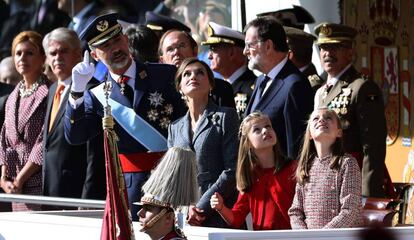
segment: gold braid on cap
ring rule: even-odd
[[[151,205],[162,207],[165,207],[170,208],[170,204],[165,202],[163,202],[154,198],[153,196],[149,197],[151,196],[143,196],[141,199],[141,203]]]
[[[121,25],[119,24],[117,24],[113,26],[105,31],[101,33],[97,36],[90,40],[88,43],[90,45],[97,41],[98,40],[103,36],[107,34],[113,30],[117,28],[121,28]]]

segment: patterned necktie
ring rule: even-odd
[[[64,84],[58,84],[54,97],[53,101],[51,114],[50,116],[49,131],[50,131],[54,122],[56,116],[59,109],[60,102],[61,100],[61,96],[64,90],[65,86]]]

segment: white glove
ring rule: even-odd
[[[75,92],[84,92],[86,88],[86,86],[90,79],[92,78],[95,71],[95,67],[94,64],[89,62],[89,53],[87,50],[84,52],[84,56],[83,61],[78,63],[72,70],[72,81],[71,90]]]

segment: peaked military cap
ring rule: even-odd
[[[116,36],[121,33],[122,27],[117,21],[118,17],[118,13],[111,13],[96,17],[82,32],[80,35],[80,40],[84,40],[89,44],[87,45],[95,47],[104,43],[110,39]]]
[[[352,43],[355,38],[357,34],[357,30],[349,26],[338,24],[325,22],[318,25],[314,28],[315,33],[318,37],[317,42],[318,45],[323,44],[337,43],[348,44],[352,44]]]
[[[287,38],[289,46],[290,45],[300,45],[300,47],[312,47],[313,45],[313,43],[317,38],[313,35],[302,30],[296,28],[284,26],[284,28]]]
[[[230,28],[213,22],[209,22],[208,27],[208,36],[207,40],[201,43],[203,45],[210,45],[224,43],[230,44],[242,47],[244,47],[244,43],[245,35],[240,32]]]
[[[161,31],[165,32],[171,29],[175,29],[180,30],[187,32],[191,32],[191,29],[184,24],[179,21],[169,17],[155,13],[151,11],[147,11],[145,14],[146,22],[146,26],[151,29],[157,31]]]
[[[293,8],[283,9],[275,11],[257,14],[257,17],[268,16],[272,16],[279,20],[283,26],[287,26],[292,27],[299,29],[304,29],[304,25],[307,24],[314,23],[315,21],[313,17],[307,10],[300,6],[293,5]]]

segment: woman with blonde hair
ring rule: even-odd
[[[211,198],[210,202],[212,208],[219,212],[224,219],[233,227],[241,227],[248,213],[251,212],[252,216],[254,230],[263,230],[290,229],[290,221],[287,212],[293,200],[295,185],[294,173],[296,169],[296,161],[291,160],[282,155],[280,150],[275,131],[272,127],[269,117],[259,112],[253,112],[244,119],[241,124],[239,134],[240,139],[239,154],[236,175],[237,187],[239,191],[238,199],[231,210],[223,202],[221,194],[215,193]]]
[[[0,154],[1,176],[0,184],[5,193],[12,194],[26,194],[41,195],[42,179],[41,169],[42,161],[42,136],[49,83],[49,81],[42,72],[45,59],[45,54],[42,44],[42,39],[41,35],[33,31],[23,31],[14,38],[12,45],[12,55],[17,71],[22,75],[23,79],[16,87],[9,97],[6,103],[5,114],[5,121],[0,133]],[[12,203],[13,211],[32,210],[41,210],[39,205],[19,203]]]

